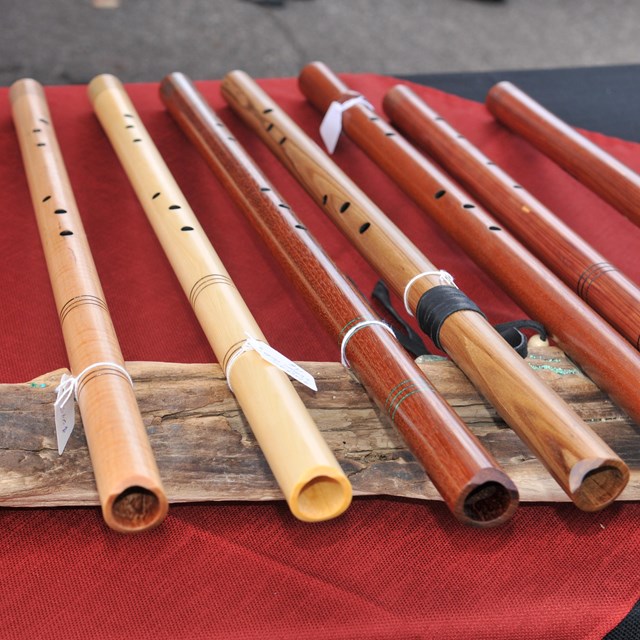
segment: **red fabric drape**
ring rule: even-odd
[[[622,503],[597,514],[585,514],[568,505],[522,506],[514,519],[500,529],[481,531],[460,526],[439,503],[357,498],[344,517],[315,526],[295,521],[282,503],[173,506],[165,523],[153,532],[125,538],[105,528],[97,509],[0,510],[0,637],[15,638],[360,638],[599,638],[627,613],[640,594],[637,566],[639,505]],[[46,91],[55,126],[125,359],[206,363],[214,357],[90,106],[84,87],[48,87]],[[338,350],[280,273],[270,256],[163,108],[155,84],[128,85],[133,102],[271,344],[295,360],[339,360]],[[2,216],[0,231],[0,381],[23,381],[67,364],[5,90],[0,92],[0,185]],[[424,87],[413,86],[432,106],[630,276],[640,281],[640,263],[636,257],[640,230],[492,120],[483,106]],[[347,139],[342,139],[334,157],[438,267],[451,271],[459,287],[476,300],[494,323],[524,315]],[[217,82],[205,81],[199,88],[341,268],[368,294],[377,278],[267,151],[223,104]],[[262,80],[263,87],[316,139],[320,116],[303,100],[293,79]],[[372,75],[349,75],[346,82],[366,95],[380,111],[381,96],[396,80]],[[588,134],[636,170],[640,169],[639,145]]]

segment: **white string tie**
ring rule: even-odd
[[[54,404],[54,411],[58,449],[59,455],[62,454],[67,443],[75,426],[75,405],[72,399],[77,400],[78,387],[82,379],[91,371],[98,368],[105,367],[117,370],[123,373],[133,388],[133,382],[129,374],[124,367],[112,362],[98,362],[90,365],[83,369],[80,374],[75,377],[69,374],[63,374],[61,378],[60,382],[56,388],[57,395]]]
[[[234,394],[230,379],[230,373],[234,365],[240,356],[249,351],[256,351],[261,358],[284,372],[291,377],[313,390],[317,392],[317,386],[314,377],[298,365],[276,350],[264,342],[253,337],[245,332],[247,338],[231,357],[227,363],[224,373],[230,391]]]
[[[367,326],[376,325],[384,327],[391,335],[395,337],[393,331],[389,325],[379,320],[366,320],[356,324],[350,329],[347,332],[344,336],[341,345],[341,363],[345,368],[350,369],[350,365],[346,355],[346,348],[349,341],[353,336],[356,333]]]
[[[428,271],[419,274],[410,279],[405,288],[403,298],[405,308],[410,315],[414,316],[409,306],[408,299],[410,290],[414,283],[421,278],[427,276],[439,276],[441,285],[454,286],[452,287],[458,288],[452,275],[443,270],[436,271]]]
[[[357,105],[364,105],[373,111],[374,107],[361,95],[349,99],[343,102],[333,101],[327,110],[320,126],[320,135],[329,153],[333,155],[342,130],[342,114],[349,109]]]

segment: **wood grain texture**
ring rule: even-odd
[[[222,365],[245,416],[250,424],[294,515],[303,521],[320,521],[339,516],[350,504],[351,488],[345,475],[285,373],[259,355],[256,349],[245,349],[247,337],[266,344],[267,340],[244,301],[152,140],[121,83],[114,76],[100,75],[89,83],[89,94],[95,111],[122,165],[178,279],[218,360]]]
[[[377,404],[403,436],[413,454],[423,467],[451,510],[460,520],[480,526],[492,526],[502,523],[513,514],[517,505],[517,492],[515,486],[422,373],[390,332],[378,324],[361,324],[381,321],[353,286],[339,271],[259,169],[184,74],[172,73],[161,82],[161,97],[170,112],[204,157],[212,171],[247,217],[294,284],[339,346],[345,341],[344,353],[352,370]]]
[[[84,421],[105,520],[110,527],[121,532],[142,531],[158,525],[166,516],[168,504],[129,379],[123,370],[124,362],[58,143],[42,87],[35,80],[26,79],[15,82],[10,91],[13,114],[37,221],[72,374],[78,378],[76,396]]]
[[[248,500],[277,500],[284,499],[256,441],[217,364],[131,363],[126,364],[133,378],[139,406],[171,503]],[[0,385],[0,419],[6,427],[0,431],[0,506],[23,507],[99,504],[83,429],[76,429],[63,456],[58,456],[55,441],[52,404],[61,370],[22,384]],[[440,496],[392,426],[366,394],[364,390],[338,363],[302,363],[318,380],[318,393],[298,387],[301,397],[346,472],[357,495],[388,495],[439,501]],[[526,447],[479,394],[455,365],[445,359],[432,359],[420,365],[436,387],[515,481],[523,501],[568,501],[568,497]],[[617,451],[632,469],[630,483],[618,499],[640,500],[640,431],[617,407],[556,348],[531,348],[527,363],[571,405]]]
[[[486,103],[487,107],[497,120],[521,136],[637,225],[640,226],[640,176],[635,172],[551,113],[511,83],[502,81],[492,87],[487,96]]]
[[[586,302],[626,338],[636,349],[640,349],[640,290],[637,285],[615,267],[546,207],[458,132],[406,86],[399,85],[389,90],[384,99],[385,111],[392,121],[405,135],[433,158],[496,216],[517,238]]]
[[[505,420],[534,451],[576,503],[586,510],[595,510],[608,504],[625,486],[628,471],[621,460],[602,442],[561,398],[540,381],[482,316],[474,311],[463,310],[448,315],[439,334],[442,347],[500,413]],[[434,274],[435,267],[393,223],[279,107],[243,72],[232,72],[223,79],[222,94],[234,110],[260,137],[400,298],[409,282],[416,276],[426,272]],[[415,314],[423,297],[441,282],[437,275],[425,275],[416,280],[407,299]],[[371,112],[357,106],[343,114],[364,113],[368,123]],[[364,224],[369,224],[365,233],[360,232]],[[418,188],[428,193],[429,189],[423,185]],[[391,162],[400,162],[397,153]]]

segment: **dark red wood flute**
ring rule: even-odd
[[[514,484],[446,402],[435,390],[417,366],[323,251],[186,76],[175,72],[161,81],[161,98],[169,111],[206,160],[211,169],[258,232],[282,267],[340,346],[351,328],[356,330],[347,339],[344,349],[350,367],[378,405],[400,432],[455,516],[465,523],[482,526],[494,526],[507,520],[516,510],[519,495]]]
[[[465,138],[434,111],[407,86],[398,85],[387,91],[384,102],[386,111],[394,124],[411,140],[426,152],[496,215],[519,240],[586,302],[638,349],[640,349],[640,288],[608,261],[539,201]]]
[[[343,130],[435,221],[511,296],[530,317],[543,323],[557,344],[604,390],[636,421],[640,423],[640,396],[636,384],[640,377],[640,354],[608,324],[508,233],[483,209],[439,169],[412,146],[394,129],[364,106],[358,105],[343,113]],[[300,78],[301,91],[322,112],[335,100],[341,101],[354,94],[324,65],[315,63],[304,68]]]
[[[487,96],[486,105],[495,118],[525,139],[633,222],[640,227],[640,176],[635,172],[551,113],[519,89],[509,82],[500,82],[492,87]]]
[[[394,291],[407,302],[408,307],[434,342],[449,354],[506,421],[540,459],[575,503],[585,510],[597,510],[609,503],[625,485],[629,474],[626,466],[596,435],[559,396],[551,390],[494,330],[474,303],[443,277],[421,252],[282,110],[247,74],[236,70],[225,77],[222,86],[222,94],[234,110],[260,137]]]

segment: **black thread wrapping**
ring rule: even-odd
[[[457,312],[465,310],[479,313],[486,318],[485,314],[481,310],[467,295],[455,287],[444,285],[438,285],[425,292],[421,297],[416,308],[416,318],[420,327],[430,338],[437,348],[442,349],[439,339],[440,330],[448,317]]]

